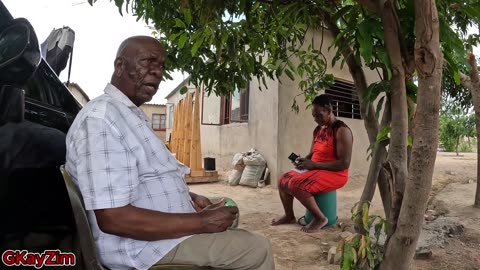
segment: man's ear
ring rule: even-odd
[[[125,69],[125,59],[121,57],[119,57],[115,59],[114,64],[114,74],[116,77],[120,77]]]

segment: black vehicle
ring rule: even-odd
[[[25,91],[25,119],[48,127],[52,127],[60,130],[66,133],[78,112],[81,108],[80,104],[68,90],[66,86],[60,80],[44,59],[41,59],[40,64],[31,78],[28,80],[23,88]],[[13,21],[13,18],[1,0],[0,1],[0,31],[7,25]]]
[[[56,260],[57,265],[48,269],[105,270],[97,256],[96,249],[81,194],[63,167],[65,160],[65,138],[69,128],[81,108],[81,106],[41,56],[39,44],[34,29],[28,20],[20,18],[14,19],[0,0],[0,255],[0,269],[43,269],[46,257]],[[179,265],[165,264],[151,269],[188,270],[211,269],[189,265]],[[32,267],[25,256],[26,253],[36,256],[44,256],[41,264]]]
[[[0,254],[7,250],[24,250],[41,253],[46,250],[74,251],[73,237],[76,230],[73,213],[65,183],[59,168],[65,158],[65,136],[81,106],[42,57],[36,34],[28,20],[20,18],[14,19],[1,0],[0,1],[0,216]],[[6,267],[0,260],[0,270]]]

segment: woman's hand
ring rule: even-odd
[[[298,158],[295,167],[302,170],[304,169],[309,170],[315,170],[316,168],[316,163],[310,160],[311,159],[302,158]]]

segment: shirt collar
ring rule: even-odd
[[[105,93],[106,94],[110,96],[114,99],[124,104],[128,107],[131,108],[133,107],[138,108],[127,96],[116,87],[110,83],[107,83],[107,84],[104,91]]]

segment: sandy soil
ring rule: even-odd
[[[366,177],[359,175],[350,177],[348,184],[337,193],[339,222],[343,224],[341,228],[337,226],[325,229],[318,233],[308,234],[301,232],[299,225],[270,226],[271,219],[282,215],[282,208],[278,195],[277,190],[269,186],[262,188],[252,188],[240,186],[231,187],[222,182],[207,184],[191,184],[191,191],[208,196],[228,196],[235,200],[239,206],[241,215],[239,227],[265,235],[271,240],[278,270],[288,269],[310,270],[321,269],[339,269],[339,266],[327,264],[327,254],[330,247],[335,245],[342,230],[351,230],[351,209],[360,197]],[[440,270],[454,269],[458,270],[467,269],[480,269],[480,209],[472,208],[476,184],[476,154],[462,154],[458,157],[451,153],[438,153],[435,168],[432,192],[430,202],[432,208],[443,209],[447,216],[458,217],[460,221],[465,227],[465,235],[459,238],[450,238],[445,246],[434,250],[432,260],[415,260],[413,269],[431,269]],[[372,214],[382,214],[381,202],[377,192],[373,201]],[[294,207],[297,218],[304,215],[305,209],[296,200]]]

